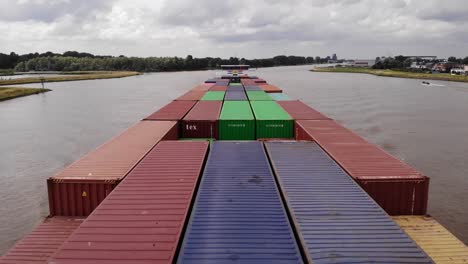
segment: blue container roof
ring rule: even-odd
[[[341,263],[433,263],[430,259],[372,199],[314,142],[267,142],[266,147],[280,184],[280,188],[284,196],[308,260],[312,263],[324,264]]]
[[[266,263],[270,264],[279,263],[302,263],[302,259],[284,207],[274,180],[262,143],[254,141],[232,142],[223,142],[217,141],[212,143],[209,157],[203,175],[179,256],[178,263]]]
[[[226,92],[224,100],[227,101],[234,101],[238,100],[243,101],[248,100],[247,97],[247,96],[243,90],[241,91],[236,91],[228,90]]]

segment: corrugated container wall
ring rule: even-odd
[[[290,116],[274,101],[250,101],[252,108],[256,121],[256,138],[294,138],[294,122]]]
[[[244,92],[244,89],[242,85],[234,85],[230,84],[227,88],[227,91],[237,91]]]
[[[246,95],[244,91],[232,91],[228,90],[226,93],[225,99],[223,100],[228,101],[246,101],[248,100]]]
[[[394,216],[393,218],[396,223],[400,225],[405,232],[431,257],[436,264],[464,264],[468,263],[468,247],[434,219],[429,216]]]
[[[223,100],[225,96],[225,92],[223,91],[209,91],[200,99],[203,101],[223,101]]]
[[[298,100],[294,100],[296,101],[279,101],[277,102],[293,119],[298,120],[329,120],[330,118],[326,116]]]
[[[58,217],[52,217],[50,218],[46,218],[43,223],[39,224],[32,232],[16,243],[16,245],[3,255],[0,259],[0,264],[44,264],[48,263],[48,259],[57,251],[62,244],[82,222],[84,220],[80,218]]]
[[[196,101],[173,101],[168,104],[144,119],[145,120],[156,120],[160,121],[164,120],[175,121],[181,120],[190,110],[196,103]]]
[[[218,121],[221,110],[223,103],[222,101],[199,101],[192,109],[181,122],[180,130],[183,138],[213,138],[218,139]]]
[[[214,85],[216,86],[212,86],[209,91],[220,91],[225,92],[227,90],[227,86],[221,85]]]
[[[181,96],[175,99],[177,101],[195,101],[199,100],[203,97],[206,92],[207,91],[189,91],[187,92]]]
[[[264,90],[259,87],[260,86],[252,85],[247,85],[243,87],[246,89],[244,90],[249,91],[262,91]]]
[[[73,216],[88,216],[138,162],[162,139],[177,139],[178,132],[177,123],[173,121],[142,121],[83,157],[60,172],[47,180],[49,200],[50,215]]]
[[[353,180],[314,142],[266,142],[265,144],[289,211],[310,264],[311,263],[331,264],[338,263],[423,263],[427,264],[432,262],[425,254]]]
[[[268,94],[263,91],[246,91],[247,95],[250,101],[273,101],[272,97]]]
[[[422,215],[426,213],[428,196],[429,178],[424,176],[413,168],[387,153],[377,146],[367,142],[361,137],[332,120],[302,120],[296,122],[296,140],[314,140],[342,167],[348,172],[375,201],[390,215]]]
[[[224,140],[255,140],[255,119],[248,101],[225,101],[221,113],[219,123],[219,139]]]
[[[203,263],[207,264],[238,263],[302,263],[302,259],[294,236],[273,177],[263,146],[260,142],[227,142],[215,141],[212,146],[186,232],[177,263]]]
[[[122,264],[163,263],[173,263],[192,200],[198,179],[202,169],[209,143],[202,141],[193,142],[187,141],[163,141],[157,145],[108,197],[80,226],[68,239],[52,258],[50,263],[64,264],[69,263],[91,264],[108,263]]]

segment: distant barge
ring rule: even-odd
[[[248,65],[230,65],[223,68],[229,72],[221,78],[213,78],[194,88],[72,164],[48,180],[50,216],[29,235],[20,241],[0,259],[0,263],[104,263],[397,263],[468,263],[468,248],[433,219],[426,215],[429,178],[333,120],[298,100],[291,100],[277,87],[257,77],[244,74]]]

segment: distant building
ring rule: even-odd
[[[355,60],[351,62],[350,65],[354,67],[371,67],[375,64],[375,60]]]
[[[437,63],[432,67],[432,71],[443,73],[446,73],[451,72],[452,69],[457,68],[459,69],[463,67],[462,66],[456,63],[446,62],[442,62],[444,63]]]
[[[337,61],[338,59],[337,55],[335,54],[332,55],[332,60]]]

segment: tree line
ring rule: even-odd
[[[399,55],[400,56],[393,57],[389,57],[383,58],[377,57],[375,63],[372,68],[377,69],[402,69],[410,67],[412,62],[415,60],[411,58],[411,57]],[[460,64],[464,64],[468,65],[468,56],[464,58],[457,58],[452,56],[447,59],[448,62]],[[434,60],[430,62],[437,63],[444,61],[445,60]],[[425,62],[421,59],[417,59],[416,61],[421,62]]]
[[[87,53],[72,51],[68,51],[62,54],[50,52],[42,53],[32,53],[23,55],[19,55],[13,52],[8,55],[0,53],[0,69],[13,69],[18,72],[31,71],[117,71],[123,70],[128,71],[151,72],[193,70],[213,69],[220,65],[231,64],[247,64],[253,67],[266,67],[309,64],[316,63],[326,63],[329,59],[317,57],[289,56],[282,55],[264,59],[250,59],[231,57],[228,59],[224,59],[217,57],[195,58],[189,54],[186,58],[176,57],[151,57],[143,58],[139,57],[113,56],[100,56]]]

